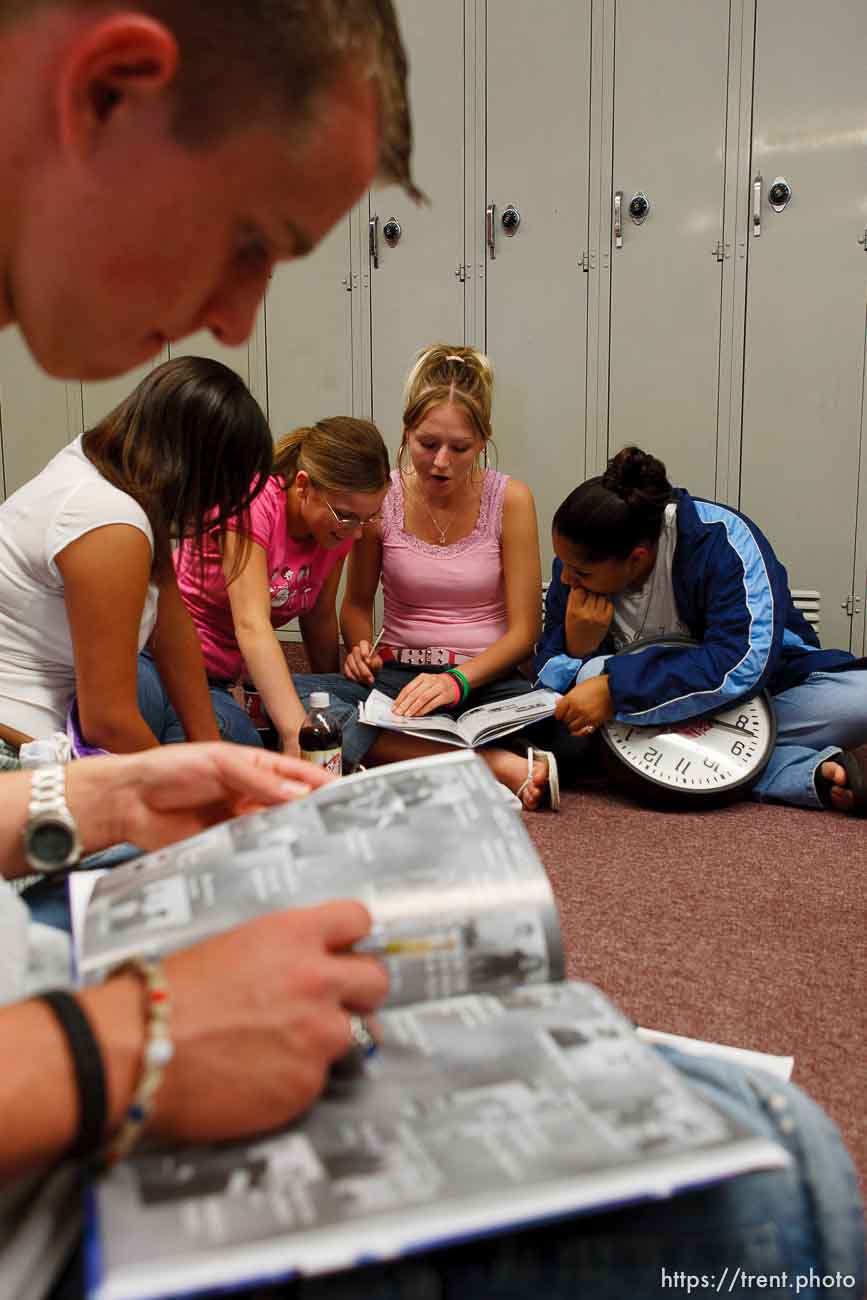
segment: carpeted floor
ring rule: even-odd
[[[867,1191],[867,1067],[864,1050],[867,1039],[867,822],[835,814],[748,803],[697,814],[662,813],[645,809],[604,788],[564,792],[561,813],[525,814],[525,821],[547,869],[558,901],[571,976],[589,980],[607,992],[633,1020],[654,1028],[795,1057],[794,1079],[824,1106],[841,1128]]]

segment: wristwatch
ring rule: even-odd
[[[81,843],[76,823],[67,805],[65,795],[65,768],[57,763],[36,768],[32,772],[31,793],[27,822],[23,833],[25,858],[34,871],[50,876],[65,871],[78,863],[81,851]]]

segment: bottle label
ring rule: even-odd
[[[328,771],[338,776],[342,775],[342,747],[312,751],[301,749],[300,754],[301,758],[323,767]]]

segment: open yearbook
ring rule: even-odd
[[[543,718],[553,715],[559,696],[556,692],[542,689],[465,710],[455,719],[448,714],[439,712],[415,717],[398,716],[392,712],[393,699],[375,688],[358,708],[359,720],[365,723],[451,745],[471,747],[497,739],[519,730]]]
[[[88,1294],[103,1300],[140,1300],[343,1269],[519,1226],[662,1196],[759,1168],[784,1167],[789,1159],[780,1147],[743,1129],[704,1098],[590,985],[567,982],[556,910],[547,877],[520,818],[502,803],[494,777],[474,754],[454,752],[346,777],[292,804],[237,819],[102,875],[88,900],[85,881],[73,878],[77,961],[85,981],[132,953],[172,949],[267,910],[349,895],[364,900],[374,919],[368,946],[384,954],[392,975],[389,1004],[381,1014],[381,1049],[353,1074],[335,1072],[319,1104],[284,1131],[231,1145],[140,1152],[95,1184],[91,1195]]]

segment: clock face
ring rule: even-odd
[[[658,726],[638,726],[610,720],[600,730],[618,775],[629,777],[632,785],[648,795],[678,800],[682,804],[697,803],[729,796],[748,787],[757,779],[767,762],[775,744],[776,724],[772,703],[764,691],[753,698],[711,715]],[[696,644],[688,637],[661,637],[635,643],[622,653],[635,653],[650,644]]]
[[[619,759],[653,784],[684,792],[699,794],[720,794],[750,783],[758,776],[768,759],[774,743],[773,712],[765,697],[760,695],[729,710],[705,717],[662,726],[640,727],[618,722],[608,722],[603,730],[603,737]]]

